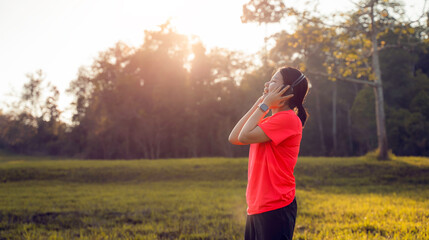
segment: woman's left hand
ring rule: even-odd
[[[274,108],[278,108],[284,106],[287,101],[295,95],[291,94],[286,96],[281,96],[291,87],[288,85],[282,89],[281,90],[282,86],[280,86],[275,89],[271,92],[268,92],[263,101],[270,109]]]

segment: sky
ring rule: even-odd
[[[179,33],[189,35],[197,35],[208,49],[215,47],[221,47],[252,54],[263,48],[265,35],[290,27],[284,24],[268,25],[267,29],[257,24],[242,24],[240,18],[242,14],[242,6],[250,0],[36,0],[0,0],[0,84],[0,109],[7,110],[7,103],[17,101],[24,85],[28,80],[26,75],[40,69],[45,73],[45,81],[57,86],[60,92],[59,107],[62,112],[61,119],[68,123],[73,112],[70,104],[73,98],[65,92],[72,80],[76,79],[79,66],[90,66],[99,53],[113,47],[116,42],[121,41],[131,46],[139,46],[143,44],[144,30],[156,30],[158,26],[170,19]],[[348,10],[353,6],[350,0],[319,0],[318,10],[326,14],[340,10]],[[421,15],[424,0],[406,0],[406,12],[411,16]],[[305,7],[305,1],[290,1],[286,0],[286,4],[292,3],[299,8]]]

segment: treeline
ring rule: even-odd
[[[369,86],[343,81],[315,73],[310,69],[329,74],[326,69],[327,56],[316,51],[296,57],[302,50],[295,36],[324,34],[316,31],[318,25],[309,25],[305,28],[299,28],[293,33],[281,32],[270,37],[275,43],[268,53],[257,56],[247,56],[241,53],[218,48],[207,50],[202,42],[196,41],[178,33],[167,22],[155,31],[145,31],[144,43],[138,47],[131,47],[119,42],[113,47],[101,53],[90,67],[81,67],[75,80],[71,82],[68,93],[74,95],[72,124],[68,125],[60,121],[58,106],[59,91],[53,86],[49,86],[48,98],[43,98],[44,82],[43,71],[28,75],[29,81],[24,87],[21,99],[16,103],[13,111],[0,113],[0,147],[8,151],[23,154],[42,154],[88,158],[115,159],[145,158],[149,159],[212,156],[248,156],[248,146],[232,146],[227,140],[229,133],[235,124],[263,92],[263,83],[269,80],[277,68],[286,65],[298,67],[305,71],[312,84],[305,106],[311,115],[304,130],[300,154],[316,156],[344,156],[361,155],[378,147],[375,116],[374,91]],[[422,28],[408,26],[408,32],[388,31],[380,38],[379,42],[390,42],[413,41],[413,48],[398,47],[379,52],[385,100],[387,134],[389,147],[396,155],[429,155],[429,44]],[[326,48],[326,43],[320,42],[314,49]],[[306,33],[311,26],[313,31]],[[263,64],[255,64],[258,60]]]

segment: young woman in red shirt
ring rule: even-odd
[[[259,98],[248,112],[241,118],[232,131],[228,139],[232,144],[241,145],[250,144],[248,168],[248,183],[246,192],[247,210],[247,216],[245,232],[245,240],[263,240],[292,239],[294,230],[297,211],[297,205],[295,197],[295,178],[293,174],[294,168],[297,161],[302,134],[302,130],[304,126],[308,115],[302,104],[308,92],[308,79],[298,69],[286,67],[277,71],[272,77],[270,81],[266,82],[263,95]],[[270,109],[272,112],[272,116],[264,118]]]

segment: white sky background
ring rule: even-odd
[[[249,0],[0,0],[0,109],[5,109],[7,102],[16,101],[22,90],[23,85],[28,82],[27,73],[34,73],[38,69],[42,69],[46,76],[45,83],[50,82],[60,90],[59,108],[63,111],[62,120],[68,122],[72,114],[71,104],[72,96],[65,94],[71,80],[76,79],[78,68],[83,65],[89,66],[100,51],[104,51],[113,46],[117,41],[122,41],[131,46],[140,46],[143,42],[143,34],[146,29],[156,30],[156,26],[166,22],[170,18],[179,33],[199,35],[206,48],[219,47],[242,51],[249,54],[258,52],[264,45],[265,28],[256,24],[242,24],[240,20],[242,13],[242,6]],[[319,10],[326,13],[349,9],[353,6],[349,0],[319,0]],[[422,13],[424,0],[406,0],[407,13],[414,19]],[[268,26],[267,31],[268,35],[288,27],[278,24]],[[304,1],[300,1],[300,5],[304,7]],[[296,4],[297,0],[288,2]]]

